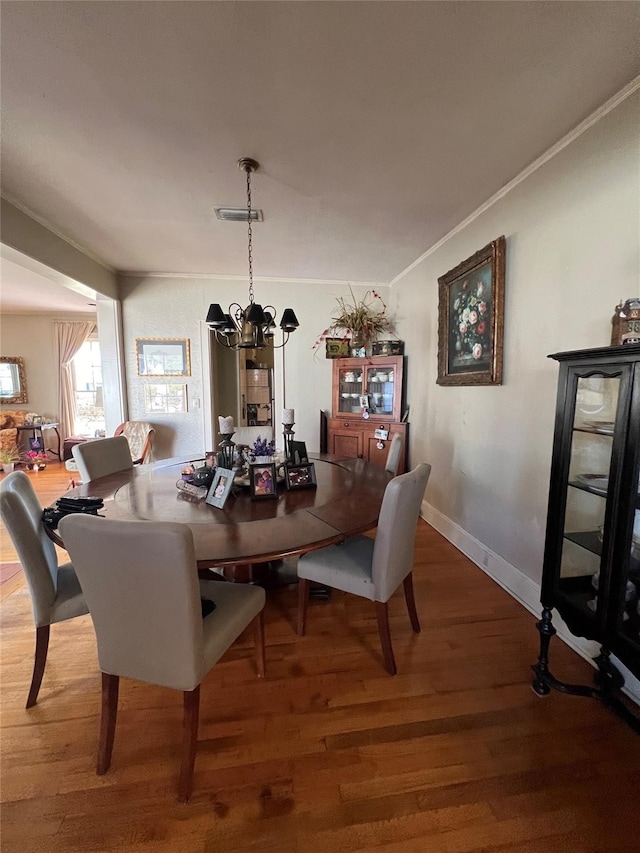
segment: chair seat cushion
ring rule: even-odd
[[[251,620],[260,613],[265,603],[265,591],[261,587],[214,581],[202,580],[200,584],[200,594],[202,598],[214,601],[215,609],[203,619],[204,667],[205,672],[219,660]]]
[[[374,540],[365,536],[354,536],[339,545],[332,545],[306,554],[300,557],[298,563],[298,573],[299,577],[364,597],[374,601],[374,589],[372,573],[372,563]]]
[[[71,563],[66,563],[58,566],[57,585],[57,594],[52,607],[50,623],[60,622],[89,612],[75,571]]]

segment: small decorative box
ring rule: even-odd
[[[381,341],[377,341],[372,344],[372,355],[377,356],[400,355],[404,355],[404,342],[399,340],[383,340]]]

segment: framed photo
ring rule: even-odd
[[[505,272],[505,237],[501,236],[439,278],[438,385],[502,385]]]
[[[252,499],[277,498],[276,467],[275,463],[252,463],[249,467],[249,477],[250,493]]]
[[[161,414],[166,414],[183,413],[187,412],[187,386],[184,384],[171,384],[160,383],[156,384],[146,384],[144,387],[144,413]]]
[[[290,443],[290,458],[292,463],[297,464],[308,462],[308,455],[305,442],[292,440]]]
[[[233,485],[234,477],[234,473],[231,469],[217,468],[215,475],[206,497],[206,503],[217,508],[223,508]]]
[[[176,339],[154,338],[146,339],[136,338],[136,351],[138,370],[138,376],[191,376],[189,343],[189,339]]]
[[[326,358],[330,359],[341,358],[350,356],[350,339],[325,338]]]
[[[317,484],[314,464],[307,462],[306,464],[294,465],[286,465],[285,469],[286,485],[287,489],[315,488]]]

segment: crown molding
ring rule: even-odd
[[[389,283],[390,288],[397,283],[416,267],[435,252],[454,236],[462,231],[478,218],[487,210],[554,157],[640,88],[640,74],[617,93],[527,167],[517,176],[500,189],[485,202],[426,251]]]

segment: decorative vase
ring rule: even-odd
[[[351,353],[352,357],[362,357],[366,356],[367,350],[367,343],[365,337],[360,333],[353,332],[351,340]]]
[[[15,463],[13,462],[6,462],[2,463],[2,468],[4,472],[4,473],[8,474],[13,472],[14,470]]]

